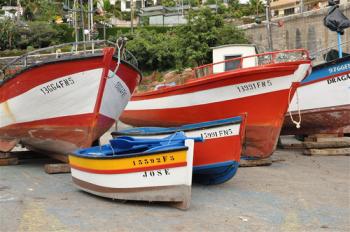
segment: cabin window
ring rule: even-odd
[[[225,62],[225,71],[233,70],[239,68],[241,60],[240,62],[239,58],[238,60],[228,61],[230,62]],[[232,55],[228,56],[225,56],[225,60],[227,60],[241,57],[241,55]]]

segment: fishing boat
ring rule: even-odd
[[[115,138],[122,136],[131,136],[139,138],[158,138],[179,131],[184,131],[187,137],[200,137],[204,138],[204,142],[195,144],[194,152],[193,171],[193,181],[202,184],[221,184],[231,179],[236,174],[239,164],[242,151],[242,147],[244,140],[246,115],[231,118],[186,125],[178,127],[165,128],[159,127],[145,127],[133,128],[120,131],[112,132],[112,136]]]
[[[114,199],[157,202],[173,202],[177,208],[186,209],[190,206],[192,175],[192,170],[194,141],[202,141],[202,138],[189,138],[185,136],[183,132],[177,132],[165,138],[159,139],[136,139],[132,137],[125,137],[110,140],[109,144],[101,146],[78,150],[69,155],[69,160],[73,182],[78,188],[95,195]]]
[[[306,135],[326,133],[337,134],[350,134],[350,56],[345,57],[340,58],[318,65],[314,66],[311,75],[304,80],[294,96],[285,118],[285,120],[281,134],[286,135]],[[293,120],[301,123],[300,128],[296,128],[292,120]]]
[[[337,134],[350,134],[350,55],[342,52],[342,44],[347,44],[349,42],[341,43],[341,33],[348,27],[350,27],[350,21],[340,12],[338,7],[333,3],[325,19],[325,26],[334,31],[338,32],[338,52],[332,47],[321,50],[314,57],[317,63],[319,57],[325,57],[325,60],[321,63],[313,66],[313,70],[310,76],[303,80],[294,97],[288,110],[281,134],[306,135],[326,133]],[[301,127],[297,128],[293,125],[293,121],[301,123]],[[318,56],[325,54],[325,56]]]
[[[246,55],[245,51],[255,52],[255,47],[250,45],[225,45],[213,49],[213,63],[195,68],[193,72],[193,78],[182,84],[174,86],[168,86],[142,93],[134,94],[120,118],[122,122],[134,126],[163,126],[168,127],[228,118],[247,113],[247,119],[245,139],[246,143],[243,155],[249,157],[263,158],[271,155],[275,149],[285,114],[288,108],[289,98],[291,100],[298,85],[310,72],[311,66],[308,52],[302,49],[272,52],[250,55]]]
[[[106,41],[78,42],[59,45],[37,50],[18,57],[1,68],[3,82],[0,83],[0,151],[6,152],[11,150],[18,142],[30,150],[49,153],[66,154],[82,147],[88,147],[111,127],[126,106],[136,86],[141,79],[141,74],[137,67],[137,61],[130,53],[123,48],[124,40],[119,40],[117,45]],[[63,52],[68,48],[68,52]]]

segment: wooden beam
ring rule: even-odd
[[[350,155],[350,148],[331,148],[327,149],[305,149],[303,153],[304,155],[317,156],[337,156]]]
[[[13,157],[11,158],[4,158],[0,159],[0,166],[18,165],[16,164],[18,164],[18,159],[17,157]]]
[[[45,164],[44,167],[46,173],[51,174],[66,173],[70,173],[70,168],[69,164],[63,163],[60,163],[56,164]]]
[[[243,167],[248,167],[265,166],[270,166],[272,164],[272,160],[269,156],[269,158],[260,159],[252,160],[247,160],[241,159],[240,161],[240,165],[238,166]]]
[[[303,144],[305,148],[343,148],[350,147],[350,141],[325,141],[323,142],[304,142]]]

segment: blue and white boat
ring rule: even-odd
[[[329,48],[322,50],[327,53],[324,63],[313,66],[312,74],[302,81],[301,85],[296,92],[289,107],[282,130],[281,134],[307,135],[323,133],[350,134],[350,54],[342,53],[342,46],[349,46],[350,41],[341,43],[341,35],[344,29],[350,26],[350,22],[339,10],[335,3],[331,3],[328,15],[325,18],[325,24],[330,30],[338,32],[338,45],[333,47],[338,47],[338,50],[329,50]],[[298,128],[293,124],[299,124],[301,128]]]
[[[231,179],[236,174],[239,164],[242,151],[242,146],[244,141],[245,127],[245,115],[236,117],[200,123],[184,125],[185,126],[167,128],[161,127],[145,127],[133,128],[112,133],[112,137],[131,136],[138,138],[158,138],[179,131],[184,131],[187,137],[200,137],[204,138],[204,142],[200,143],[195,143],[194,148],[193,175],[193,181],[202,184],[218,184],[223,183]]]

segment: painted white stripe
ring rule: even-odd
[[[302,110],[316,109],[320,108],[331,107],[345,105],[350,105],[350,79],[344,81],[340,81],[333,83],[329,83],[325,80],[319,82],[315,82],[311,84],[299,87],[297,90],[297,94],[295,94],[288,110],[291,111],[297,111],[299,106],[301,111]]]
[[[118,119],[120,115],[125,108],[129,100],[130,100],[131,94],[128,87],[127,86],[120,78],[111,71],[109,73],[109,77],[110,77],[107,81],[105,88],[100,110],[100,113],[110,118],[114,119]]]
[[[112,188],[128,188],[149,187],[160,186],[183,185],[191,185],[192,181],[193,150],[194,142],[193,140],[186,140],[184,144],[188,147],[187,154],[187,166],[183,167],[171,168],[167,169],[170,175],[165,175],[164,169],[159,170],[155,170],[155,176],[150,176],[147,170],[147,177],[143,177],[145,172],[140,172],[121,174],[97,174],[85,172],[72,168],[71,167],[71,172],[72,176],[80,180],[100,186]],[[156,171],[160,171],[163,175],[158,175]]]
[[[184,134],[189,137],[202,137],[206,140],[214,139],[219,138],[239,135],[240,128],[240,124],[236,124],[232,125],[228,125],[217,127],[192,131],[189,131]]]
[[[194,130],[185,132],[185,135],[189,137],[202,137],[206,140],[214,139],[224,137],[235,136],[239,135],[240,127],[241,124],[230,124],[232,125],[227,125],[203,129]],[[168,135],[173,134],[171,133],[167,134],[158,135],[142,136],[134,136],[132,137],[139,138],[162,138]]]
[[[296,82],[302,80],[306,75],[310,66],[304,64],[299,66],[297,70],[293,74],[285,76],[261,80],[262,81],[252,81],[239,84],[220,87],[196,92],[165,97],[146,100],[134,101],[129,102],[125,110],[138,110],[161,109],[166,109],[182,107],[186,107],[198,105],[202,105],[212,103],[242,98],[277,91],[291,88],[292,82]],[[254,88],[253,86],[261,86],[264,81],[265,87]],[[244,88],[247,89],[245,92]]]
[[[77,73],[59,78],[35,87],[24,93],[8,100],[8,101],[0,103],[0,128],[11,124],[29,122],[39,120],[65,116],[92,113],[95,105],[102,73],[102,68]],[[67,80],[70,84],[66,86]],[[56,87],[61,85],[61,88]]]
[[[72,176],[78,179],[95,185],[112,188],[136,188],[141,187],[164,186],[175,185],[186,184],[187,172],[187,167],[181,167],[177,168],[168,168],[169,175],[165,175],[164,170],[155,170],[155,176],[143,177],[144,172],[139,172],[123,174],[97,174],[84,172],[73,168],[71,168],[71,172]],[[160,176],[157,175],[157,171],[159,171],[163,174]],[[151,172],[147,171],[147,175]]]

